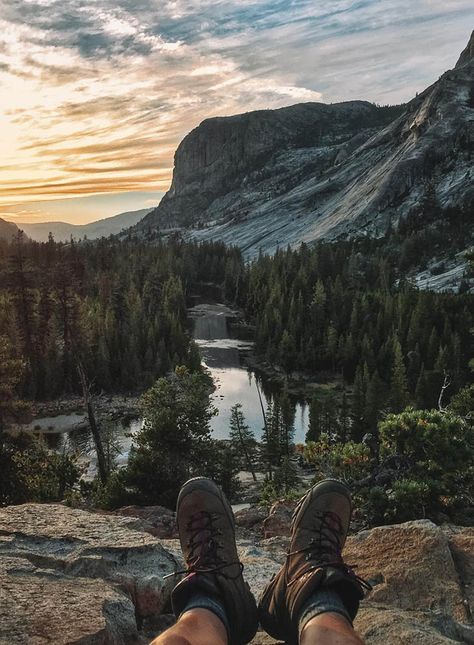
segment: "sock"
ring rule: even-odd
[[[317,590],[308,598],[301,611],[299,621],[299,634],[301,638],[302,631],[309,620],[321,614],[329,612],[337,613],[345,617],[352,626],[352,621],[348,612],[339,594],[334,590],[330,588],[322,588]]]
[[[220,600],[215,596],[207,595],[203,593],[195,593],[190,596],[184,608],[179,617],[180,617],[186,612],[190,610],[199,608],[208,610],[215,614],[222,622],[226,629],[228,636],[229,634],[229,623],[224,606]]]

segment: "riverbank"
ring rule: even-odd
[[[129,396],[118,394],[101,394],[93,397],[94,410],[99,414],[108,414],[114,416],[133,416],[139,413],[139,400],[140,396]],[[37,417],[45,416],[49,416],[53,417],[62,414],[85,414],[86,410],[83,397],[78,396],[70,396],[48,401],[41,401],[33,402],[31,406],[32,414]]]
[[[322,394],[329,391],[342,391],[344,387],[344,382],[341,376],[336,376],[322,375],[319,380],[315,380],[315,375],[303,372],[295,371],[288,375],[285,371],[278,366],[257,357],[254,352],[249,352],[243,357],[243,361],[246,366],[260,376],[269,384],[277,387],[286,389],[290,395],[292,395],[299,400],[305,400],[309,402],[314,392],[319,392]]]
[[[11,429],[18,431],[62,432],[72,429],[79,429],[89,426],[86,417],[87,413],[83,398],[78,396],[69,396],[47,401],[31,401],[29,415],[22,423],[12,424]],[[104,394],[93,397],[94,410],[97,416],[106,416],[112,419],[132,419],[140,417],[139,396],[127,396],[116,394]]]
[[[202,303],[188,309],[188,316],[193,328],[193,337],[199,349],[203,363],[214,379],[215,390],[211,398],[219,414],[211,419],[212,436],[216,439],[228,439],[231,409],[236,404],[242,405],[246,421],[258,440],[262,433],[263,423],[260,396],[265,407],[284,386],[288,389],[295,407],[295,440],[302,443],[307,432],[308,418],[307,402],[311,399],[313,391],[337,388],[341,383],[317,383],[307,375],[294,372],[290,378],[279,368],[257,358],[254,353],[254,333],[252,327],[246,323],[243,312],[221,303]],[[32,402],[31,417],[14,429],[48,435],[48,442],[52,444],[52,434],[70,433],[89,428],[83,399],[79,396],[69,396],[50,401]],[[102,394],[94,397],[94,408],[98,419],[108,418],[117,421],[120,426],[119,434],[128,433],[130,425],[138,427],[135,421],[140,422],[139,396],[126,396],[119,394]],[[58,438],[58,442],[61,446],[64,442]],[[126,441],[125,450],[129,448]]]

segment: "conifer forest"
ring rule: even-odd
[[[360,483],[360,501],[371,523],[420,516],[420,506],[439,512],[441,496],[451,495],[451,505],[466,507],[465,491],[459,500],[458,484],[467,477],[466,491],[472,486],[472,471],[458,472],[461,452],[472,448],[470,367],[474,297],[463,289],[460,293],[437,293],[418,289],[403,275],[396,245],[367,239],[289,248],[245,262],[239,250],[219,243],[192,243],[175,236],[167,240],[103,239],[96,242],[36,243],[19,234],[11,243],[0,243],[0,329],[2,360],[2,502],[7,503],[36,499],[41,501],[79,495],[94,505],[113,507],[135,502],[173,506],[181,483],[189,476],[205,473],[214,477],[234,500],[242,493],[239,470],[247,471],[256,485],[258,472],[265,473],[262,500],[294,495],[300,487],[297,462],[321,476],[336,476]],[[213,442],[209,422],[216,413],[211,400],[213,382],[202,368],[187,312],[192,300],[211,288],[224,303],[241,312],[241,322],[252,331],[254,360],[264,369],[278,370],[282,383],[263,413],[264,430],[259,444],[246,423],[246,410],[239,404],[232,409],[228,442]],[[145,424],[134,440],[127,466],[119,469],[100,444],[99,477],[94,483],[81,481],[79,469],[72,455],[53,455],[31,437],[11,436],[4,430],[33,403],[83,393],[85,378],[92,393],[140,395]],[[431,409],[430,423],[441,433],[453,433],[443,454],[456,463],[454,479],[439,488],[436,472],[445,473],[440,454],[417,476],[412,459],[397,466],[396,487],[374,487],[373,478],[390,463],[413,450],[392,441],[405,428],[418,427]],[[310,414],[305,445],[295,446],[291,386],[302,379],[337,385],[322,391],[305,392]],[[98,436],[107,444],[106,424],[99,420]],[[426,484],[426,471],[434,471]],[[456,445],[455,436],[466,436]]]

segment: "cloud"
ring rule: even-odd
[[[303,101],[333,101],[361,98],[383,103],[404,101],[436,79],[442,71],[452,66],[469,35],[474,11],[471,0],[396,0],[160,0],[0,0],[0,126],[2,133],[2,166],[0,170],[0,205],[14,200],[100,193],[166,189],[170,181],[174,150],[182,137],[205,118],[264,108],[275,108]]]

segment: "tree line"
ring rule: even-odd
[[[391,459],[397,457],[396,447],[385,448],[378,435],[387,413],[409,415],[394,419],[395,428],[423,425],[428,417],[403,411],[410,404],[420,409],[438,407],[440,389],[449,382],[444,404],[459,390],[466,419],[472,402],[471,390],[462,388],[470,381],[468,357],[473,355],[471,330],[474,299],[470,294],[440,294],[416,290],[399,272],[396,255],[383,241],[365,240],[289,248],[245,264],[239,251],[219,243],[193,244],[176,238],[151,244],[132,239],[63,244],[30,242],[19,235],[12,244],[0,243],[0,448],[2,503],[60,498],[75,486],[79,473],[69,456],[53,456],[31,439],[7,437],[4,430],[9,421],[23,411],[19,399],[42,399],[81,391],[79,364],[98,392],[141,392],[145,427],[135,438],[127,468],[113,472],[113,458],[106,486],[98,481],[81,492],[95,504],[111,506],[134,502],[173,505],[179,486],[187,477],[204,473],[217,479],[231,496],[238,489],[237,470],[266,472],[268,495],[288,493],[297,483],[294,467],[293,410],[286,390],[264,409],[263,437],[259,447],[247,426],[242,409],[235,406],[231,416],[229,445],[212,443],[209,422],[215,412],[209,399],[213,385],[202,371],[196,346],[192,342],[185,311],[194,295],[216,285],[227,303],[239,305],[255,328],[255,350],[260,359],[280,368],[289,377],[301,372],[330,384],[325,395],[316,394],[311,401],[306,456],[312,464],[328,463],[339,474],[349,468],[367,478],[379,464],[379,449],[389,450]],[[399,500],[419,495],[423,482],[403,476]],[[464,433],[463,417],[448,427]],[[384,517],[390,517],[392,505],[384,498]],[[374,517],[382,505],[379,498],[372,500]],[[361,441],[371,432],[376,442]]]
[[[261,360],[278,365],[288,374],[305,372],[329,382],[335,379],[347,387],[342,417],[347,417],[348,396],[350,400],[351,435],[359,440],[365,432],[376,427],[382,411],[399,412],[410,403],[420,408],[435,408],[445,376],[449,373],[450,383],[447,399],[469,381],[468,357],[472,355],[471,329],[474,310],[474,297],[469,294],[437,293],[419,290],[401,277],[380,243],[368,241],[316,245],[312,248],[302,245],[298,250],[280,250],[272,257],[261,255],[248,269],[247,289],[244,304],[248,318],[256,324],[256,351]]]
[[[52,237],[44,244],[28,241],[20,232],[12,244],[0,243],[0,336],[7,338],[14,349],[14,354],[25,362],[20,394],[29,399],[48,399],[81,391],[77,367],[80,361],[98,392],[141,392],[176,365],[199,361],[196,350],[191,344],[186,314],[187,299],[194,286],[203,283],[221,283],[236,261],[240,262],[239,253],[220,244],[187,244],[178,239],[152,245],[135,241],[120,242],[112,238],[92,243],[55,243]]]

